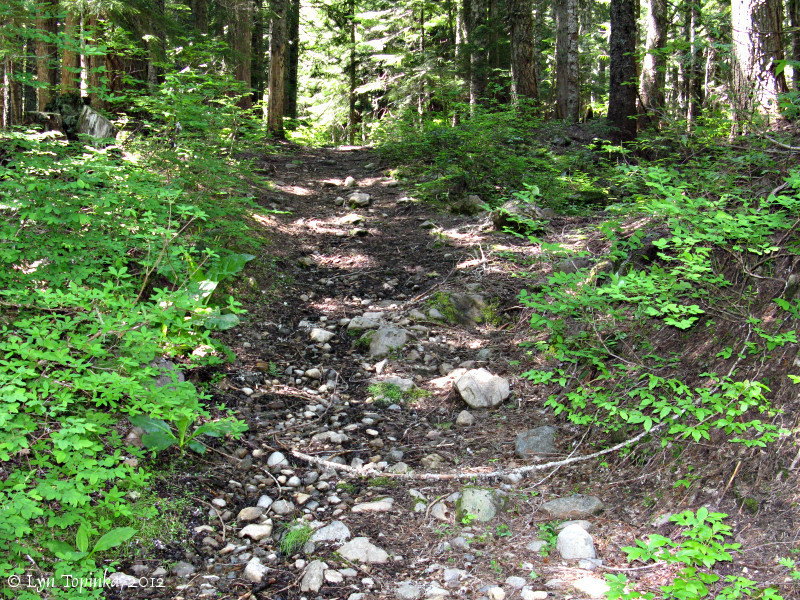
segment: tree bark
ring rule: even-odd
[[[234,4],[229,11],[229,22],[231,34],[231,49],[233,53],[234,69],[234,76],[236,80],[243,83],[246,89],[237,104],[241,108],[245,110],[252,108],[252,99],[250,90],[251,84],[252,21],[253,17],[252,0],[234,0]]]
[[[489,29],[487,0],[470,0],[470,25],[469,30],[470,38],[469,42],[470,50],[470,106],[473,108],[487,103],[488,77],[489,62],[488,57],[488,37]]]
[[[51,2],[41,2],[37,4],[36,26],[39,33],[35,46],[37,71],[37,80],[39,84],[37,95],[37,110],[44,111],[45,107],[51,99],[58,83],[57,62],[57,48],[55,42],[57,34],[57,19],[54,12],[56,7]]]
[[[267,121],[268,129],[272,135],[280,138],[284,137],[283,119],[284,113],[284,97],[286,33],[287,0],[271,0],[270,5],[272,15],[270,33],[270,59],[268,112]]]
[[[357,81],[356,74],[357,68],[356,43],[355,0],[349,0],[349,18],[350,40],[350,58],[348,68],[349,87],[348,92],[348,102],[349,106],[348,119],[348,140],[350,145],[354,145],[355,141],[357,120],[356,101],[356,95]]]
[[[667,39],[667,0],[648,0],[648,6],[646,40],[646,48],[643,60],[640,84],[640,95],[643,112],[658,111],[663,110],[665,103],[664,91],[665,81],[666,55],[664,51]]]
[[[687,122],[691,128],[700,114],[704,98],[704,78],[703,47],[698,34],[701,24],[701,8],[699,0],[691,1],[689,25],[690,29],[690,49],[691,55],[686,88],[687,102]]]
[[[289,0],[287,16],[287,51],[285,71],[285,87],[284,116],[290,119],[297,119],[298,115],[297,103],[298,87],[299,44],[300,6],[300,0]]]
[[[208,33],[208,28],[209,24],[208,19],[208,0],[190,0],[190,7],[194,28],[200,33]]]
[[[579,68],[578,55],[578,31],[577,0],[555,0],[554,7],[557,22],[556,41],[556,85],[557,117],[572,122],[578,121],[580,108]]]
[[[800,91],[800,61],[800,0],[789,0],[789,9],[790,25],[792,29],[791,38],[791,52],[792,60],[796,63],[792,69],[792,86],[795,91]]]
[[[67,9],[64,24],[63,38],[62,61],[60,88],[60,95],[76,92],[79,90],[79,72],[80,68],[78,48],[78,37],[79,17],[71,10]]]
[[[782,5],[780,0],[732,0],[731,15],[732,20],[733,62],[733,72],[731,93],[736,125],[733,132],[743,130],[755,112],[774,117],[779,114],[778,95],[788,90],[783,72],[776,72],[777,63],[784,58],[784,53],[781,35],[783,24]]]
[[[268,78],[266,70],[265,55],[266,51],[265,44],[265,29],[266,29],[264,8],[262,0],[255,0],[255,4],[253,12],[252,41],[251,39],[251,72],[252,102],[256,103],[263,100]]]
[[[608,119],[614,131],[615,138],[619,141],[629,141],[636,137],[637,125],[636,121],[637,109],[636,105],[637,95],[637,74],[635,57],[637,36],[636,27],[636,0],[610,0],[609,97]]]
[[[508,9],[510,25],[510,41],[512,88],[512,98],[518,105],[520,97],[538,101],[538,88],[536,76],[536,59],[534,45],[534,28],[532,0],[508,0]]]

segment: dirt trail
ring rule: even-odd
[[[227,444],[181,483],[203,502],[193,515],[191,536],[162,557],[188,562],[194,570],[190,578],[168,578],[170,595],[180,588],[183,598],[446,598],[557,598],[602,596],[602,572],[597,561],[562,560],[554,549],[556,516],[542,506],[547,500],[579,494],[600,496],[608,509],[601,516],[588,512],[595,551],[605,565],[622,563],[619,546],[630,542],[640,506],[626,502],[619,485],[630,491],[640,485],[591,462],[534,474],[479,482],[489,491],[498,516],[485,521],[468,511],[456,514],[455,495],[470,482],[354,477],[343,468],[330,468],[292,455],[292,451],[357,469],[366,464],[384,472],[443,473],[512,469],[533,462],[514,456],[517,434],[549,424],[553,418],[532,386],[517,376],[525,351],[517,345],[530,333],[517,294],[530,280],[512,276],[536,251],[527,241],[490,231],[487,217],[455,216],[417,203],[387,175],[376,154],[364,149],[317,150],[288,146],[282,153],[261,158],[257,164],[276,184],[258,198],[265,214],[257,215],[272,243],[254,265],[254,284],[245,325],[229,332],[225,340],[239,357],[226,376],[214,385],[215,395],[249,422],[250,430],[241,441]],[[511,397],[490,410],[470,410],[452,386],[461,373],[481,367],[510,382]],[[369,318],[409,334],[404,346],[371,358],[369,343],[348,320]],[[317,529],[344,526],[348,536],[290,548],[284,535],[298,519]],[[482,296],[479,323],[459,324],[441,303],[451,293]],[[559,423],[550,459],[592,452],[582,445],[586,431]],[[387,554],[372,549],[374,564],[351,556],[342,542],[363,539]],[[369,206],[354,209],[335,200],[357,192],[370,194]],[[377,376],[399,378],[401,388],[413,382],[412,391],[370,383]],[[247,523],[272,529],[259,541],[242,532]],[[575,227],[567,219],[554,219],[553,228]],[[239,511],[252,506],[253,520]],[[345,188],[346,177],[354,178],[355,187]]]

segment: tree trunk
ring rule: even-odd
[[[686,87],[687,99],[687,122],[690,127],[695,123],[700,113],[704,98],[704,80],[703,45],[699,39],[698,32],[701,26],[701,8],[698,0],[694,0],[691,4],[690,13],[690,47],[691,57],[688,72],[688,83]]]
[[[357,68],[356,43],[355,0],[349,0],[349,16],[350,38],[350,59],[348,67],[349,84],[348,95],[349,112],[348,115],[348,140],[350,145],[354,145],[355,141],[357,121],[356,102],[356,95],[357,81],[356,74]]]
[[[487,103],[488,75],[489,66],[488,55],[488,37],[489,29],[487,0],[470,0],[470,25],[469,30],[470,38],[469,42],[470,48],[470,104],[473,108]]]
[[[52,3],[42,2],[37,5],[36,27],[39,32],[36,42],[36,48],[37,80],[39,84],[37,99],[37,109],[42,112],[50,100],[58,83],[57,70],[57,48],[55,42],[57,34],[57,19],[54,13],[55,7]]]
[[[643,58],[642,71],[640,83],[640,95],[643,112],[658,111],[664,110],[665,102],[664,91],[665,81],[666,55],[664,51],[667,39],[667,0],[648,0],[648,7],[646,41],[646,53]]]
[[[747,124],[754,112],[774,117],[779,114],[778,94],[787,91],[784,72],[776,73],[777,63],[784,58],[781,34],[783,24],[781,0],[732,0],[732,11],[733,71],[731,97],[734,108],[735,132]]]
[[[578,33],[577,0],[555,0],[554,5],[557,20],[556,43],[556,79],[557,117],[572,122],[579,121],[580,101],[578,49]]]
[[[208,33],[208,28],[209,24],[208,19],[208,0],[190,0],[190,7],[193,25],[196,30],[201,33]]]
[[[792,60],[796,63],[792,68],[792,86],[795,91],[800,91],[800,0],[789,0],[789,9],[790,25],[792,30],[791,37],[791,52]]]
[[[64,24],[62,58],[61,78],[60,83],[60,95],[76,92],[79,90],[79,76],[80,68],[78,48],[78,37],[79,17],[71,10],[67,9]]]
[[[21,124],[22,120],[22,105],[23,101],[22,92],[22,87],[17,78],[17,73],[20,68],[20,62],[9,57],[6,61],[5,73],[6,77],[7,99],[7,117],[6,126],[13,126]]]
[[[154,0],[151,5],[154,12],[151,22],[151,36],[146,42],[148,54],[147,57],[147,83],[151,93],[160,83],[163,79],[163,67],[166,57],[166,32],[163,25],[165,12],[165,0]]]
[[[510,25],[510,41],[512,88],[512,97],[518,105],[520,97],[538,101],[538,88],[536,76],[536,65],[534,45],[534,28],[532,0],[508,0],[508,9]]]
[[[300,0],[289,0],[287,18],[287,48],[285,86],[284,115],[290,119],[296,120],[298,116],[297,104],[298,86],[299,43],[300,7]]]
[[[96,54],[93,50],[88,56],[88,71],[87,75],[88,93],[90,100],[91,106],[97,109],[101,109],[105,107],[102,97],[104,91],[103,86],[103,76],[102,72],[105,66],[105,55]],[[90,15],[88,22],[89,36],[94,47],[99,47],[103,33],[98,17],[95,15]]]
[[[256,103],[263,100],[267,81],[267,77],[265,61],[265,17],[264,8],[262,0],[255,0],[255,4],[253,14],[253,21],[251,47],[251,70],[252,102]]]
[[[248,111],[252,106],[252,100],[250,91],[251,83],[252,21],[253,17],[252,0],[234,0],[234,4],[229,11],[231,38],[231,48],[233,53],[234,67],[234,76],[236,80],[243,83],[246,89],[237,104],[241,108]]]
[[[628,141],[636,138],[637,92],[637,74],[635,58],[637,34],[636,29],[636,0],[610,0],[609,97],[608,119],[614,130],[614,136],[619,141]]]
[[[268,129],[273,136],[280,138],[284,137],[283,119],[284,113],[284,97],[286,34],[287,0],[271,0],[270,5],[272,16],[271,20],[269,86],[268,114],[267,119]]]

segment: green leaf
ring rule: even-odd
[[[170,432],[157,431],[159,432],[147,433],[142,436],[142,442],[147,448],[156,452],[162,451],[178,442],[177,437]]]
[[[228,313],[229,314],[221,314],[207,318],[204,323],[204,325],[207,329],[216,330],[225,330],[230,329],[236,326],[241,322],[237,315]]]
[[[104,551],[117,546],[126,541],[136,534],[138,530],[130,527],[118,527],[108,532],[99,539],[92,550],[91,554]]]
[[[206,451],[206,446],[197,440],[193,440],[188,443],[188,447],[199,454],[204,454]]]
[[[76,536],[76,545],[77,549],[81,552],[88,552],[89,548],[89,541],[88,530],[84,524],[81,524],[77,531]]]
[[[134,426],[138,426],[147,433],[166,432],[172,433],[171,432],[170,426],[164,421],[160,419],[156,419],[143,415],[137,415],[133,416],[129,416],[129,420]]]

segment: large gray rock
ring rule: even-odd
[[[461,396],[468,405],[473,408],[490,408],[498,405],[510,396],[510,388],[507,380],[491,373],[485,369],[481,368],[467,371],[456,382],[455,386]]]
[[[348,331],[356,332],[366,330],[377,329],[385,323],[381,313],[373,312],[368,312],[355,317],[348,323],[347,328]]]
[[[380,357],[385,356],[393,351],[401,349],[408,342],[408,334],[404,329],[392,326],[383,326],[369,336],[369,353],[371,357]]]
[[[399,585],[399,586],[395,592],[395,595],[398,600],[419,600],[422,595],[422,590],[420,586],[407,582]]]
[[[318,592],[322,586],[324,581],[324,572],[328,567],[327,563],[317,560],[313,560],[307,567],[300,586],[302,592]]]
[[[250,524],[246,526],[239,532],[238,537],[242,538],[246,537],[250,537],[252,540],[257,541],[267,538],[273,533],[273,524],[271,519],[260,524]]]
[[[478,521],[485,522],[492,519],[505,509],[507,502],[507,498],[497,490],[473,487],[465,487],[461,492],[459,498],[456,503],[456,520],[461,521],[473,518]]]
[[[354,208],[361,208],[368,207],[371,202],[371,198],[370,194],[362,192],[355,192],[349,196],[347,200],[349,205]]]
[[[113,124],[105,117],[88,106],[84,106],[78,119],[77,126],[77,134],[85,134],[98,139],[114,139],[116,135],[117,131]]]
[[[363,563],[378,564],[382,564],[388,561],[389,556],[387,552],[371,543],[366,537],[357,537],[341,546],[337,552],[344,558],[351,561],[357,561]]]
[[[591,559],[596,558],[596,554],[592,537],[586,530],[577,525],[570,525],[562,530],[558,535],[556,544],[556,548],[564,559]]]
[[[527,431],[518,435],[515,442],[515,452],[518,457],[523,458],[529,458],[534,456],[552,454],[556,453],[555,440],[555,429],[550,426],[542,426]]]
[[[485,203],[478,195],[470,194],[465,197],[451,206],[451,211],[456,214],[474,216],[486,211]]]
[[[533,203],[517,199],[512,199],[503,204],[500,208],[496,209],[492,212],[492,220],[495,227],[499,230],[508,229],[522,233],[528,233],[542,230],[544,222],[556,215],[551,209],[542,208]]]
[[[328,525],[319,529],[312,534],[310,541],[317,543],[320,542],[336,541],[336,542],[348,540],[351,536],[351,533],[348,527],[340,521],[333,521]]]
[[[552,517],[556,519],[583,519],[603,511],[604,506],[603,502],[596,496],[588,496],[578,494],[568,497],[558,498],[542,504],[542,508]]]
[[[175,363],[162,357],[155,359],[149,363],[149,366],[157,370],[159,374],[153,382],[155,387],[159,388],[172,385],[177,383],[181,383],[185,381],[185,377],[182,371],[178,369]]]
[[[434,319],[445,319],[452,322],[467,326],[484,322],[489,314],[489,310],[485,301],[482,296],[475,294],[452,293],[440,293],[435,296],[435,306],[429,310],[429,316]]]

